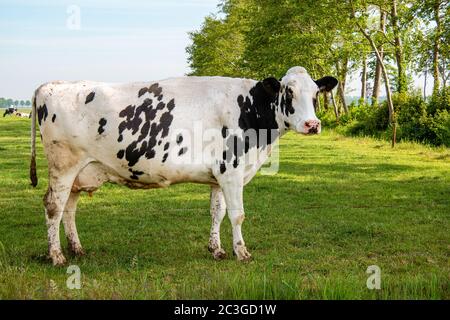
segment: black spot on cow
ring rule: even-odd
[[[51,121],[54,123],[56,119],[56,114],[53,114]]]
[[[286,86],[283,94],[281,98],[280,107],[282,112],[287,116],[294,113],[295,111],[292,104],[293,96],[293,92],[291,88],[287,87]]]
[[[138,97],[140,97],[146,93],[148,92],[148,88],[146,87],[142,88],[141,88],[138,93]]]
[[[163,156],[162,161],[163,164],[167,159],[169,154],[167,153],[166,152]]]
[[[152,94],[153,94],[155,98],[159,101],[160,101],[163,99],[162,92],[162,87],[160,87],[158,83],[154,83],[149,87],[144,87],[140,89],[138,93],[138,97],[140,97],[147,93]]]
[[[239,119],[239,127],[245,132],[249,130],[255,130],[258,134],[260,129],[267,130],[267,137],[261,140],[257,133],[256,146],[259,147],[263,147],[274,142],[278,136],[277,134],[273,134],[271,130],[278,130],[278,124],[276,120],[276,109],[278,102],[279,94],[281,86],[278,80],[274,78],[268,78],[259,82],[249,91],[249,95],[245,98],[241,94],[237,99],[237,101],[241,111]],[[255,141],[252,141],[252,145],[249,146],[250,148],[255,146]]]
[[[250,89],[248,95],[239,95],[237,98],[237,103],[240,109],[240,116],[238,121],[238,125],[242,132],[234,134],[225,125],[222,129],[222,136],[225,140],[226,149],[223,154],[223,160],[237,168],[239,164],[239,158],[251,148],[255,147],[260,148],[264,148],[273,143],[277,138],[279,134],[279,128],[276,115],[281,88],[280,82],[274,78],[268,78],[255,84],[255,86]],[[289,113],[293,110],[291,100],[282,97],[282,109]]]
[[[226,144],[226,149],[227,150],[223,151],[222,159],[228,163],[233,162],[233,167],[236,168],[239,163],[239,159],[244,153],[248,152],[249,145],[246,139],[237,134],[233,134],[228,137],[225,142]],[[244,139],[246,143],[244,143]]]
[[[155,101],[150,98],[146,98],[139,106],[130,105],[125,108],[119,113],[119,117],[124,119],[118,126],[119,135],[118,140],[120,143],[123,139],[123,135],[124,131],[128,131],[134,136],[132,140],[125,149],[125,158],[128,162],[128,166],[133,167],[143,155],[148,159],[154,158],[156,154],[155,147],[161,140],[168,136],[173,117],[171,113],[175,106],[174,99],[170,100],[167,104],[162,101],[158,102],[155,107],[156,99]],[[148,88],[148,92],[156,97],[160,96],[163,90],[156,82]]]
[[[91,102],[91,100],[92,102],[95,96],[95,92],[92,92],[90,93],[86,96],[85,104],[87,104]]]
[[[38,121],[39,125],[41,125],[42,121],[45,121],[48,115],[48,112],[46,104],[45,104],[41,106],[37,109]]]
[[[225,162],[221,162],[220,165],[220,172],[221,174],[225,173],[226,169],[226,167]]]
[[[134,180],[138,180],[140,175],[141,175],[145,172],[134,170],[130,168],[129,171],[130,172],[133,174],[129,177]]]
[[[170,145],[168,141],[164,146],[164,151],[168,150]]]
[[[155,96],[156,97],[161,95],[162,91],[162,87],[160,87],[158,83],[155,83],[151,85],[148,90],[149,93],[153,93]]]
[[[222,137],[225,138],[227,137],[228,133],[228,128],[225,126],[223,126],[221,133],[222,133]]]
[[[178,153],[178,156],[180,156],[184,154],[185,152],[186,154],[187,148],[188,147],[184,147],[180,149]]]
[[[106,126],[107,120],[105,118],[101,118],[99,121],[99,124],[98,133],[101,134],[105,131],[104,128],[105,124]]]
[[[163,140],[159,140],[158,142],[158,146],[161,145],[162,141]]]
[[[183,136],[180,134],[179,135],[178,134],[176,138],[176,142],[179,146],[181,144],[183,140]]]
[[[284,123],[286,127],[287,128],[291,127],[290,126],[288,122],[284,121]]]
[[[125,151],[125,150],[122,149],[118,151],[117,156],[118,159],[123,159]]]

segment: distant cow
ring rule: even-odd
[[[270,154],[272,144],[290,129],[302,134],[316,134],[321,132],[321,125],[314,112],[314,105],[319,91],[331,91],[338,83],[336,79],[328,76],[314,82],[303,67],[293,67],[280,81],[271,77],[261,81],[220,77],[182,77],[147,83],[112,84],[93,82],[55,82],[44,84],[35,91],[32,112],[32,153],[30,175],[33,187],[37,185],[35,156],[36,122],[37,118],[48,164],[49,184],[44,200],[48,232],[49,254],[55,266],[66,263],[60,247],[59,228],[62,219],[70,251],[78,256],[84,253],[78,237],[75,221],[76,205],[81,191],[93,192],[106,182],[110,182],[134,188],[157,188],[185,182],[203,183],[211,186],[211,208],[212,222],[209,244],[209,249],[216,260],[226,257],[220,241],[220,225],[227,209],[232,226],[233,248],[238,260],[248,260],[250,256],[241,233],[241,226],[244,220],[243,187],[251,180]],[[215,138],[198,147],[191,143],[200,126],[203,132],[212,132]],[[246,161],[256,155],[254,162]]]
[[[7,108],[6,108],[4,113],[3,116],[4,118],[7,115],[12,115],[16,113],[17,112],[17,108],[13,107],[9,107]]]
[[[14,114],[18,117],[25,118],[31,118],[31,113],[17,112]]]

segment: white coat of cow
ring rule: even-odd
[[[232,226],[233,248],[238,260],[248,260],[250,256],[241,233],[241,226],[244,219],[243,188],[253,177],[269,155],[273,143],[289,129],[305,134],[320,133],[320,123],[315,114],[314,105],[318,92],[324,90],[331,91],[337,84],[337,79],[327,76],[314,82],[303,67],[294,67],[279,81],[274,78],[268,78],[262,81],[220,77],[187,77],[175,78],[149,83],[111,84],[85,81],[75,82],[52,82],[42,85],[35,91],[32,113],[32,154],[30,174],[33,187],[37,185],[36,166],[35,159],[36,117],[39,123],[42,141],[48,162],[49,182],[44,201],[48,233],[49,255],[54,265],[64,264],[66,260],[61,250],[59,235],[59,227],[62,219],[70,251],[76,255],[83,254],[75,223],[76,204],[81,191],[93,192],[106,182],[112,182],[134,188],[166,187],[174,183],[191,182],[211,185],[211,210],[212,222],[209,244],[209,249],[216,260],[226,257],[220,241],[220,225],[227,210]],[[195,132],[200,126],[203,131],[217,132],[215,137],[199,147],[192,143]],[[254,139],[250,133],[269,132]]]

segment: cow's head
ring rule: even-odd
[[[281,86],[280,105],[289,126],[297,132],[305,134],[311,134],[320,133],[321,129],[321,124],[315,113],[315,105],[319,92],[330,91],[338,84],[338,80],[331,76],[327,76],[317,80],[312,79],[303,67],[293,67],[287,71],[286,75],[281,80]]]

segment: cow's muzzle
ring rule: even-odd
[[[307,120],[309,121],[305,121],[303,131],[306,134],[316,134],[320,133],[321,129],[321,122],[318,120]]]

